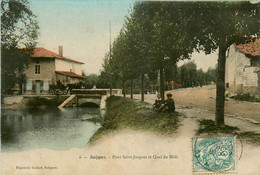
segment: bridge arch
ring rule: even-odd
[[[77,106],[82,107],[88,107],[99,108],[100,107],[97,103],[89,102],[85,102],[80,104]]]
[[[94,106],[96,107],[100,107],[101,99],[97,98],[90,98],[78,97],[77,102],[79,107],[86,106],[86,105],[94,107]]]
[[[105,101],[108,95],[109,89],[73,89],[71,92],[71,94],[63,103],[58,106],[59,108],[68,107],[86,106],[93,105],[97,106],[101,109],[105,109]],[[120,89],[115,89],[117,90],[114,90],[113,94],[121,94],[121,93]]]

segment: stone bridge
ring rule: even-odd
[[[77,95],[77,106],[81,106],[79,107],[84,106],[96,106],[100,107],[101,103],[102,96],[83,96]]]
[[[59,104],[59,108],[70,107],[99,107],[100,109],[104,109],[105,107],[105,100],[110,93],[109,94],[110,90],[108,89],[73,89],[71,92],[71,96],[66,99],[60,106]],[[113,89],[112,92],[113,95],[118,95],[122,94],[122,90],[120,89]]]

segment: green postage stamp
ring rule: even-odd
[[[212,173],[235,172],[236,170],[236,159],[235,150],[236,152],[235,145],[235,137],[220,137],[198,138],[192,138],[192,143],[193,165],[193,173],[195,174]]]

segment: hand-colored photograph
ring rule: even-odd
[[[1,7],[1,175],[170,175],[217,175],[221,174],[248,175],[260,175],[260,17],[260,4],[259,0],[245,1],[151,1],[123,0],[1,0]]]

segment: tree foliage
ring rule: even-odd
[[[38,27],[39,29],[36,19],[36,17],[30,9],[29,6],[29,2],[26,0],[11,0],[9,1],[2,1],[1,4],[1,44],[2,48],[9,48],[22,47],[31,48],[35,46],[36,44],[35,40],[37,39],[38,35]]]
[[[85,88],[90,89],[94,87],[95,85],[97,87],[99,84],[98,85],[99,81],[99,76],[96,74],[88,74],[90,75],[86,76],[85,85],[84,83],[85,87]]]
[[[180,83],[182,88],[189,87],[200,86],[207,85],[213,83],[211,82],[216,83],[216,69],[211,67],[205,72],[201,69],[197,69],[197,65],[192,61],[187,63],[186,63],[179,67],[178,70],[178,77],[176,81],[176,82]]]
[[[20,84],[25,82],[25,76],[23,72],[28,64],[29,60],[29,56],[28,55],[32,52],[32,48],[36,45],[36,40],[38,36],[38,30],[39,28],[36,19],[36,17],[30,9],[29,6],[29,2],[26,0],[12,0],[8,1],[1,1],[1,53],[2,58],[1,65],[2,69],[1,74],[2,92],[7,92],[15,86],[15,84]],[[23,50],[20,48],[24,48]]]
[[[181,83],[183,87],[191,87],[197,84],[197,67],[195,63],[193,62],[189,62],[183,65],[179,68],[180,70],[180,83]]]

